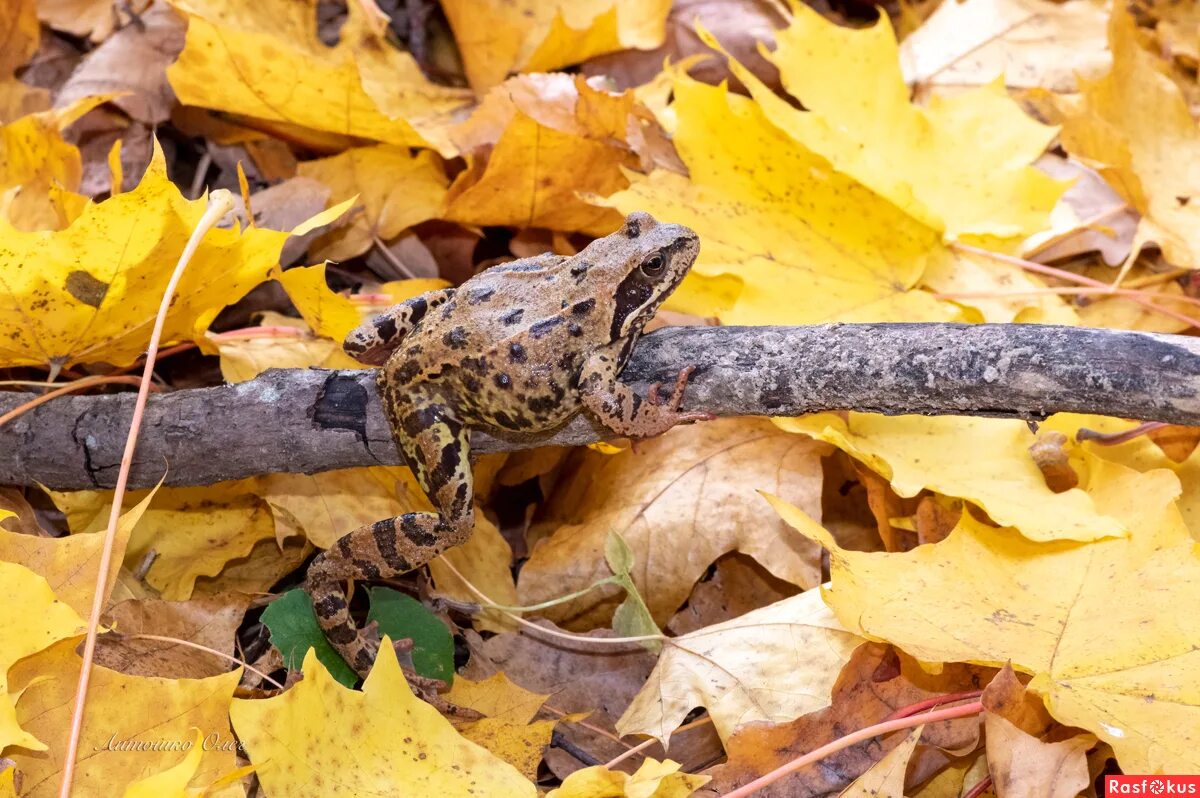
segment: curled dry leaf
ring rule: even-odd
[[[820,513],[822,447],[785,434],[760,419],[727,419],[675,430],[616,455],[580,451],[532,532],[553,531],[553,535],[536,546],[521,572],[519,586],[522,604],[535,604],[581,589],[611,575],[602,554],[608,534],[618,532],[630,546],[634,555],[633,578],[657,623],[662,624],[678,609],[709,565],[727,552],[740,551],[752,557],[778,577],[805,588],[820,583],[819,552],[772,521],[755,490],[775,486],[811,511]],[[616,588],[605,588],[544,612],[554,620],[568,619],[574,629],[604,624],[623,597]]]
[[[1200,269],[1200,132],[1177,85],[1159,70],[1158,59],[1139,45],[1136,25],[1125,8],[1115,8],[1109,21],[1109,39],[1113,54],[1113,67],[1104,77],[1083,82],[1084,104],[1078,111],[1067,111],[1062,134],[1063,145],[1072,156],[1097,168],[1103,176],[1142,216],[1133,246],[1133,256],[1147,243],[1156,243],[1172,266]]]
[[[166,77],[166,70],[183,49],[185,32],[184,19],[160,0],[145,13],[139,16],[139,23],[128,25],[120,29],[96,49],[87,54],[56,94],[54,107],[62,108],[75,101],[102,94],[114,94],[111,102],[135,120],[151,125],[160,124],[168,120],[176,99]]]
[[[663,651],[653,673],[616,725],[622,735],[638,733],[654,736],[665,744],[690,711],[701,706],[706,707],[720,736],[726,742],[740,725],[758,721],[785,722],[828,705],[835,676],[864,639],[844,628],[821,601],[819,590],[812,590],[725,622],[665,641]]]

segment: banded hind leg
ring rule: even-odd
[[[380,641],[377,630],[357,628],[350,614],[343,585],[346,580],[391,578],[421,567],[447,549],[465,542],[474,527],[473,482],[469,461],[469,431],[447,407],[427,402],[397,401],[384,386],[384,403],[400,417],[394,420],[397,443],[418,481],[439,513],[409,513],[363,526],[344,536],[311,563],[305,586],[311,595],[318,622],[330,643],[360,675],[365,676],[372,666]]]

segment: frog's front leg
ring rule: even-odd
[[[372,666],[380,643],[376,629],[357,629],[350,615],[343,586],[345,580],[390,578],[421,567],[447,549],[465,542],[474,528],[473,483],[469,462],[469,431],[450,409],[432,402],[396,396],[385,387],[383,398],[395,426],[397,442],[418,481],[440,513],[409,513],[359,528],[344,536],[314,560],[309,569],[306,587],[311,594],[318,622],[331,644],[360,675],[365,676]]]
[[[711,419],[711,414],[699,412],[680,412],[679,408],[688,379],[693,370],[690,366],[680,370],[671,397],[665,402],[659,398],[659,384],[652,385],[645,400],[617,378],[621,368],[620,348],[625,343],[619,341],[594,351],[585,362],[580,376],[579,389],[582,403],[615,433],[626,437],[643,438],[658,435],[678,424]]]
[[[406,335],[433,309],[445,303],[455,292],[450,288],[428,292],[391,307],[351,331],[343,340],[343,349],[352,357],[365,364],[379,366],[384,363]]]

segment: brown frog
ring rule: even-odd
[[[331,643],[361,675],[370,669],[380,640],[374,629],[356,629],[342,587],[343,580],[388,578],[414,569],[470,537],[474,520],[469,434],[475,428],[529,433],[553,429],[585,408],[618,435],[640,438],[657,435],[677,424],[708,418],[707,414],[678,410],[691,368],[681,369],[670,398],[662,399],[655,384],[644,399],[617,379],[645,325],[690,269],[699,251],[699,237],[686,226],[659,223],[641,212],[629,215],[621,229],[570,257],[547,254],[491,267],[455,289],[438,290],[409,300],[349,333],[343,348],[365,364],[380,365],[378,388],[398,446],[438,513],[410,513],[356,529],[314,560],[307,577],[318,620]]]

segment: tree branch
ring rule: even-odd
[[[836,408],[892,414],[966,414],[1036,419],[1061,410],[1200,425],[1200,340],[1191,337],[1036,325],[836,324],[805,327],[691,327],[663,329],[642,338],[622,378],[643,392],[653,380],[670,383],[683,365],[698,366],[687,389],[684,408],[724,415],[788,416]],[[130,483],[134,487],[152,486],[166,473],[168,485],[196,485],[278,471],[307,472],[401,462],[376,396],[372,371],[311,370],[271,370],[251,382],[177,392],[151,398]],[[0,483],[71,489],[112,487],[134,398],[128,394],[60,397],[0,428]],[[474,445],[479,452],[586,443],[613,435],[583,413],[555,433],[532,436],[476,434]],[[2,393],[0,414],[34,397],[34,393]]]

